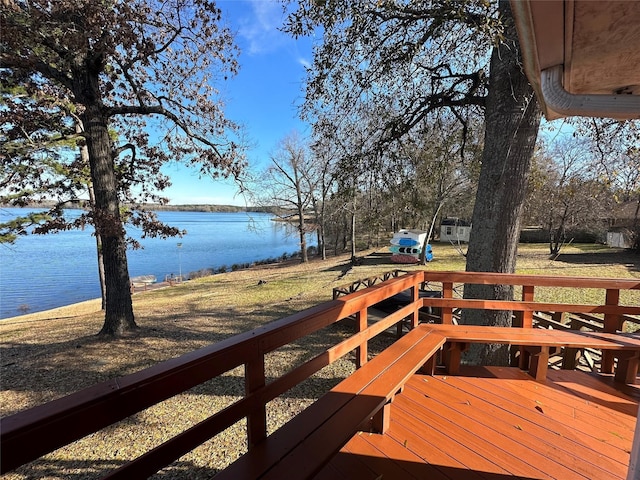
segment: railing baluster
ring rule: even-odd
[[[261,351],[257,349],[256,353],[251,360],[245,364],[245,388],[246,396],[264,387],[265,385],[265,362],[264,355]],[[251,449],[265,439],[267,435],[266,424],[266,407],[264,404],[249,413],[247,417],[247,432],[248,448]]]
[[[366,339],[360,346],[356,348],[356,368],[360,368],[362,366],[367,362],[368,356],[368,343]],[[368,327],[368,322],[367,309],[365,308],[356,313],[356,334],[363,331]]]
[[[527,328],[533,328],[533,311],[518,311],[514,313],[516,320],[516,327]],[[519,357],[518,364],[519,368],[524,369],[526,368],[530,361],[530,354],[523,346],[519,346]],[[534,302],[534,285],[523,285],[521,297],[522,301],[529,302]],[[513,356],[512,361],[513,363]]]
[[[452,315],[453,309],[450,307],[441,307],[441,319],[443,324],[452,324],[453,314]],[[446,282],[442,281],[442,298],[447,299],[453,298],[453,282]]]
[[[534,285],[523,285],[522,292],[522,301],[529,302],[534,302]],[[533,328],[533,311],[523,311],[522,314],[522,328]]]

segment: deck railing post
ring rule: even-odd
[[[257,351],[253,358],[245,364],[245,392],[247,396],[265,386],[265,364],[264,355],[261,351]],[[247,417],[247,433],[248,447],[250,450],[264,440],[267,436],[266,421],[266,405],[262,404],[261,406],[250,413]]]
[[[360,368],[367,362],[368,356],[368,343],[366,339],[360,346],[356,348],[356,368]],[[365,308],[356,313],[356,333],[364,331],[368,326],[368,322],[367,309]]]
[[[534,285],[524,285],[522,291],[522,301],[529,302],[534,302]],[[533,311],[529,310],[522,312],[522,328],[533,328]]]
[[[533,311],[516,311],[514,313],[515,319],[514,326],[521,328],[533,328]],[[529,363],[530,359],[529,353],[523,346],[519,346],[519,354],[518,365],[520,369],[525,369]],[[533,285],[523,285],[521,297],[522,301],[527,302],[533,302],[535,291]],[[512,364],[513,362],[513,356],[512,358]]]
[[[444,307],[444,305],[441,309],[441,318],[442,324],[452,324],[453,314],[453,309],[450,307]],[[453,298],[453,282],[442,282],[442,298],[449,299]]]
[[[411,322],[411,329],[416,328],[419,324],[419,309],[418,305],[419,299],[419,283],[411,287],[412,302],[414,306],[414,311],[412,315]],[[400,321],[400,326],[402,323]]]
[[[620,321],[621,319],[620,314],[605,313],[604,318],[604,325],[603,332],[608,333],[615,333],[620,326]],[[613,374],[614,366],[614,359],[613,352],[609,351],[602,351],[601,369],[602,373]],[[620,293],[619,289],[606,289],[606,298],[605,302],[607,306],[619,306],[619,301]]]

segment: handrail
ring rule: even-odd
[[[247,433],[250,447],[266,438],[266,403],[309,377],[320,369],[356,349],[358,365],[367,361],[367,341],[409,316],[414,327],[418,324],[418,310],[424,306],[440,306],[443,323],[450,323],[453,308],[492,308],[512,310],[525,318],[535,310],[548,309],[552,311],[603,312],[605,331],[615,331],[626,315],[640,315],[640,307],[618,305],[620,290],[640,290],[640,280],[600,279],[465,272],[418,271],[384,281],[365,290],[360,290],[228,339],[126,376],[104,382],[59,399],[1,419],[0,446],[0,473],[5,473],[58,448],[218,376],[238,366],[245,365],[246,395],[240,400],[162,445],[115,471],[109,478],[121,478],[151,474],[243,418],[247,418]],[[355,334],[267,384],[265,378],[265,354],[327,326],[356,315],[356,329]],[[604,289],[607,297],[601,305],[576,305],[534,302],[535,286],[549,286]],[[453,298],[453,283],[506,284],[523,286],[522,301],[465,300]],[[412,290],[412,302],[369,327],[367,319],[367,309],[383,300],[408,289]],[[418,298],[418,288],[425,282],[442,282],[442,298]],[[520,326],[531,326],[531,322],[523,321]]]
[[[626,279],[595,277],[578,277],[560,276],[482,272],[438,271],[424,271],[425,282],[442,282],[505,285],[585,288],[631,290],[640,290],[640,279]]]
[[[277,389],[271,385],[265,388],[264,355],[280,347],[355,314],[366,314],[366,309],[385,298],[415,286],[422,278],[421,271],[392,279],[385,283],[297,313],[255,329],[129,375],[95,385],[70,395],[3,418],[0,436],[0,473],[5,473],[58,448],[218,376],[238,366],[245,365],[247,385],[257,377],[258,388],[248,391],[240,406],[224,410],[213,417],[226,418],[221,429],[214,429],[207,438],[199,439],[201,444],[233,423],[256,412],[255,398]],[[252,424],[263,423],[258,418],[249,419],[249,438],[256,443],[266,435],[266,426],[255,432]],[[258,411],[261,418],[266,418],[265,403],[309,376],[312,372],[264,401]],[[359,346],[366,354],[366,342],[379,326],[358,336]],[[259,372],[254,372],[256,358],[263,358],[257,364]],[[417,311],[419,306],[416,302],[409,310]],[[166,465],[181,454],[172,459],[165,455]],[[287,377],[281,377],[281,384],[287,384]],[[404,318],[394,315],[396,323]],[[327,364],[336,359],[327,357]]]

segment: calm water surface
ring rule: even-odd
[[[140,232],[132,228],[127,232],[142,243],[143,250],[128,250],[128,263],[130,276],[155,275],[160,282],[168,274],[183,275],[206,268],[213,269],[277,257],[296,252],[299,248],[297,237],[286,224],[271,221],[271,215],[256,213],[159,212],[159,219],[188,232],[183,238],[140,240]],[[100,292],[97,268],[95,239],[90,228],[84,231],[71,231],[48,235],[29,235],[19,238],[13,246],[0,245],[0,319],[27,312],[35,312],[99,297]],[[0,222],[21,214],[21,209],[0,209]]]

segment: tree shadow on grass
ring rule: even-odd
[[[210,322],[204,313],[198,312],[199,319],[192,324],[193,314],[187,312],[162,319],[145,319],[145,326],[123,339],[110,339],[93,335],[48,343],[4,342],[1,367],[4,394],[8,399],[20,397],[20,405],[31,406],[41,404],[108,380],[134,373],[162,362],[217,343],[241,333],[249,331],[269,323],[269,318],[280,318],[284,312],[278,306],[265,312],[261,312],[260,319],[253,313],[240,314],[230,311],[228,317],[223,312],[209,313]],[[293,342],[278,349],[274,354],[289,360],[292,368],[340,342],[350,330],[343,325],[334,324],[310,335],[300,342]],[[244,392],[244,376],[223,376],[195,390],[196,394],[241,396]],[[326,381],[321,379],[311,380],[310,391],[324,392],[341,380],[331,378]],[[15,407],[5,405],[3,416],[16,412]],[[299,391],[294,390],[283,395],[298,398],[303,398]]]
[[[412,271],[416,267],[423,267],[420,263],[410,264],[402,264],[391,262],[391,253],[385,253],[375,252],[362,257],[358,257],[355,263],[348,261],[323,269],[324,272],[334,272],[339,273],[336,279],[337,281],[344,280],[344,282],[363,280],[373,277],[380,276],[384,273],[392,272],[398,270],[400,273]],[[387,266],[385,270],[377,270],[376,267]],[[352,275],[348,278],[342,278],[348,275]]]
[[[599,249],[592,251],[586,251],[579,253],[561,253],[555,261],[570,264],[578,264],[615,265],[622,265],[632,272],[640,272],[640,254],[631,250],[623,249],[614,249],[606,250]]]

